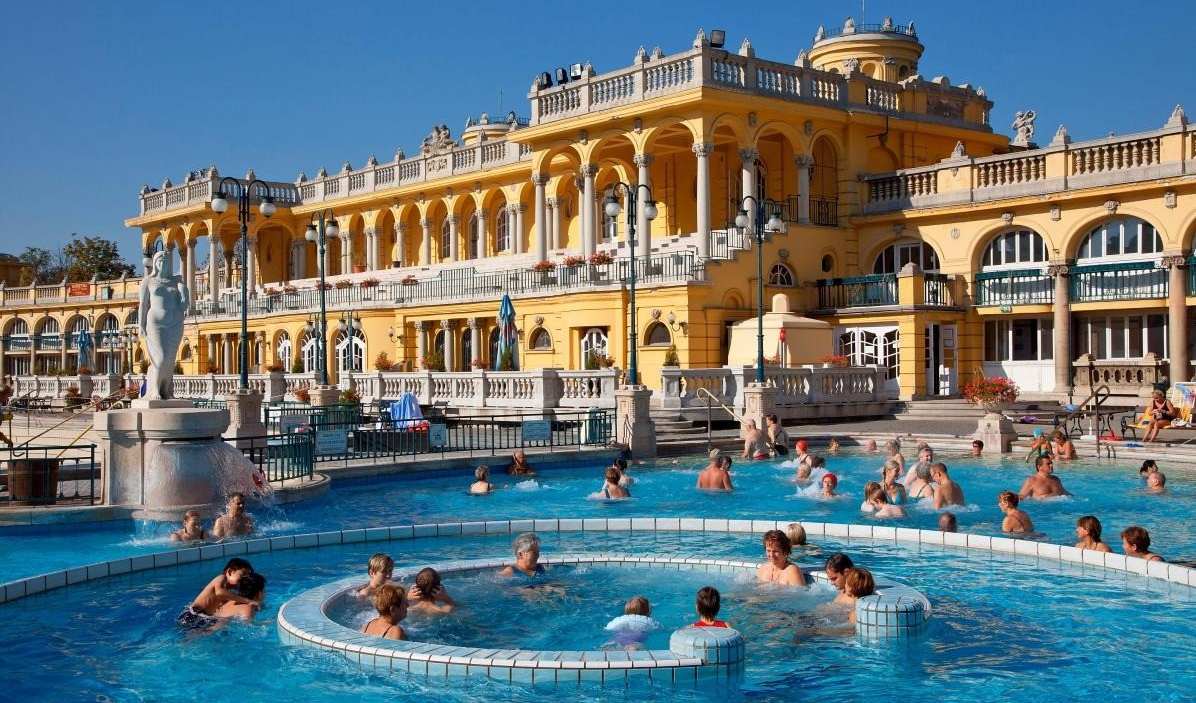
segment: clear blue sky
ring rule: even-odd
[[[698,27],[726,29],[729,49],[748,36],[760,57],[788,61],[809,44],[819,22],[836,27],[850,14],[860,17],[859,0],[658,3],[416,2],[108,2],[24,2],[7,5],[0,133],[0,251],[18,254],[28,245],[61,247],[73,232],[115,238],[129,261],[137,260],[137,232],[123,228],[122,219],[137,214],[139,188],[215,163],[225,175],[243,175],[251,165],[262,178],[292,181],[301,169],[311,177],[322,164],[334,172],[346,158],[357,168],[373,153],[387,161],[399,145],[411,154],[434,124],[447,124],[458,135],[467,115],[504,108],[528,115],[527,88],[538,71],[589,59],[599,73],[629,65],[639,45],[671,53],[688,48]],[[993,126],[1006,134],[1015,110],[1035,109],[1040,143],[1062,122],[1076,139],[1160,128],[1176,103],[1183,103],[1196,120],[1196,84],[1191,67],[1196,4],[1190,0],[1121,3],[1110,0],[1011,0],[991,2],[867,0],[866,21],[877,22],[887,13],[903,24],[913,18],[926,49],[920,73],[983,86],[994,103]]]

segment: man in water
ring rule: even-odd
[[[763,433],[758,429],[755,420],[748,419],[745,426],[744,435],[745,439],[744,448],[742,456],[746,459],[768,459],[770,455],[767,440]]]
[[[213,536],[219,538],[250,535],[254,532],[255,526],[252,516],[245,512],[245,499],[242,493],[233,493],[229,498],[226,513],[216,519],[213,528]]]
[[[143,280],[140,290],[139,327],[150,361],[150,366],[147,373],[145,398],[150,399],[173,399],[173,375],[177,354],[183,335],[184,316],[189,307],[189,293],[181,277],[173,274],[171,257],[165,250],[154,253],[152,273]]]
[[[700,472],[697,483],[697,488],[701,489],[729,491],[733,489],[729,475],[729,467],[725,467],[719,450],[715,449],[710,452],[710,463]]]
[[[1040,456],[1035,460],[1036,473],[1025,480],[1019,492],[1019,497],[1023,499],[1030,498],[1046,498],[1060,496],[1068,496],[1072,495],[1064,488],[1060,479],[1053,475],[1053,459],[1049,456]]]
[[[525,452],[521,450],[517,450],[514,454],[512,460],[507,470],[508,474],[515,475],[533,475],[537,472],[528,464]]]
[[[931,477],[935,484],[934,491],[934,506],[936,510],[947,506],[956,505],[961,506],[965,505],[963,492],[960,486],[949,478],[947,467],[943,464],[937,462],[930,465]]]

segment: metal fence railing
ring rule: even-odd
[[[62,501],[79,502],[94,505],[98,498],[98,482],[101,476],[95,461],[95,444],[77,444],[70,446],[41,446],[19,445],[15,447],[0,447],[0,460],[5,468],[2,476],[3,490],[0,494],[0,503],[20,505],[49,505]]]
[[[313,433],[295,432],[297,433],[238,438],[235,442],[248,459],[261,470],[270,482],[274,482],[300,478],[310,479],[314,477],[315,437]]]

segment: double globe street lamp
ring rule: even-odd
[[[636,290],[636,237],[637,201],[639,192],[642,188],[647,193],[644,203],[644,215],[647,221],[653,221],[658,213],[656,203],[652,198],[651,188],[645,184],[631,186],[621,181],[611,185],[604,200],[605,214],[613,219],[619,215],[621,208],[617,192],[621,189],[627,200],[627,239],[630,252],[630,297],[629,366],[627,384],[633,386],[638,385],[637,353]]]
[[[756,242],[758,270],[758,294],[757,298],[758,308],[757,364],[756,383],[764,384],[764,343],[763,324],[764,308],[763,304],[764,286],[763,257],[763,245],[766,233],[779,233],[783,231],[784,224],[780,217],[780,204],[768,199],[760,200],[750,195],[743,198],[740,209],[735,219],[736,226],[748,236],[747,242],[751,242],[751,235],[755,235]],[[759,224],[767,213],[769,218],[762,229]],[[752,207],[753,217],[749,213],[748,207]]]
[[[255,184],[260,186],[259,212],[267,219],[275,213],[274,198],[270,195],[269,185],[258,179],[254,179],[243,185],[238,179],[231,177],[224,177],[217,186],[216,195],[211,202],[211,209],[219,215],[227,211],[229,204],[225,191],[226,184],[232,184],[230,188],[236,191],[238,214],[240,225],[241,263],[241,320],[239,344],[239,363],[240,367],[239,384],[240,390],[248,390],[248,327],[247,320],[248,298],[248,252],[247,229],[250,213],[250,198]]]
[[[328,385],[326,304],[325,277],[324,261],[327,237],[336,238],[339,234],[339,227],[333,210],[329,208],[311,215],[304,239],[317,245],[318,287],[320,309],[318,323],[318,335],[316,340],[317,366],[322,387]],[[305,330],[310,334],[312,330],[310,321]]]

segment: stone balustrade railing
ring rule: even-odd
[[[817,366],[783,367],[768,366],[765,370],[765,380],[779,389],[777,401],[779,405],[802,405],[822,403],[881,402],[886,400],[884,385],[885,369],[876,366],[858,367]],[[743,390],[757,378],[754,366],[725,366],[720,368],[698,369],[664,368],[661,373],[662,381],[660,395],[662,407],[671,408],[706,407],[708,398],[699,394],[699,388],[709,392],[720,402],[742,414],[744,407]]]
[[[38,285],[10,287],[0,281],[0,306],[13,307],[22,307],[64,303],[84,303],[94,301],[121,300],[138,300],[141,278],[124,278],[119,279],[78,283],[63,283],[51,285]]]
[[[1149,353],[1140,359],[1124,359],[1096,360],[1089,354],[1082,355],[1073,362],[1074,380],[1077,395],[1086,395],[1093,389],[1107,384],[1112,396],[1128,396],[1143,399],[1149,398],[1156,384],[1166,383],[1170,364],[1153,353]]]
[[[342,386],[352,383],[364,400],[396,399],[405,393],[412,393],[422,405],[446,404],[453,407],[528,408],[532,409],[614,407],[614,392],[618,384],[619,372],[613,369],[588,371],[549,369],[527,371],[411,372],[378,372],[349,374],[350,382],[342,381]]]
[[[588,67],[581,78],[560,86],[533,86],[529,95],[532,125],[545,124],[598,111],[625,106],[692,89],[714,88],[800,102],[901,113],[905,118],[986,129],[992,102],[970,87],[953,87],[942,81],[927,81],[916,75],[897,84],[873,79],[858,73],[847,75],[757,58],[749,48],[736,54],[709,47],[700,33],[693,49],[667,56],[658,50],[649,55],[641,51],[632,66],[597,75]]]
[[[911,208],[945,206],[1015,197],[1046,195],[1071,190],[1182,176],[1196,172],[1196,129],[1187,125],[1182,115],[1173,116],[1162,129],[1151,132],[1072,143],[1065,138],[1058,138],[1046,147],[980,158],[957,154],[935,165],[864,177],[868,201],[865,205],[865,215]]]
[[[39,398],[63,398],[71,387],[79,388],[81,397],[88,398],[94,396],[107,397],[123,387],[140,387],[145,378],[142,374],[110,375],[99,374],[88,376],[19,376],[12,378],[16,397],[25,396]],[[203,375],[174,375],[173,393],[177,398],[215,399],[232,392],[239,387],[239,374],[207,374]],[[318,377],[314,373],[300,374],[266,373],[249,375],[249,387],[262,393],[267,400],[281,400],[300,386],[316,386]]]
[[[140,211],[141,215],[184,209],[194,207],[205,207],[211,200],[222,178],[214,168],[198,173],[189,174],[187,182],[177,186],[172,185],[167,181],[161,190],[144,188],[140,195]],[[266,187],[256,186],[250,200],[257,203],[263,195],[273,197],[276,205],[282,207],[292,207],[300,201],[296,184],[266,181]],[[244,179],[237,179],[238,185],[243,188],[247,186],[249,181]],[[227,195],[235,196],[235,192]]]

